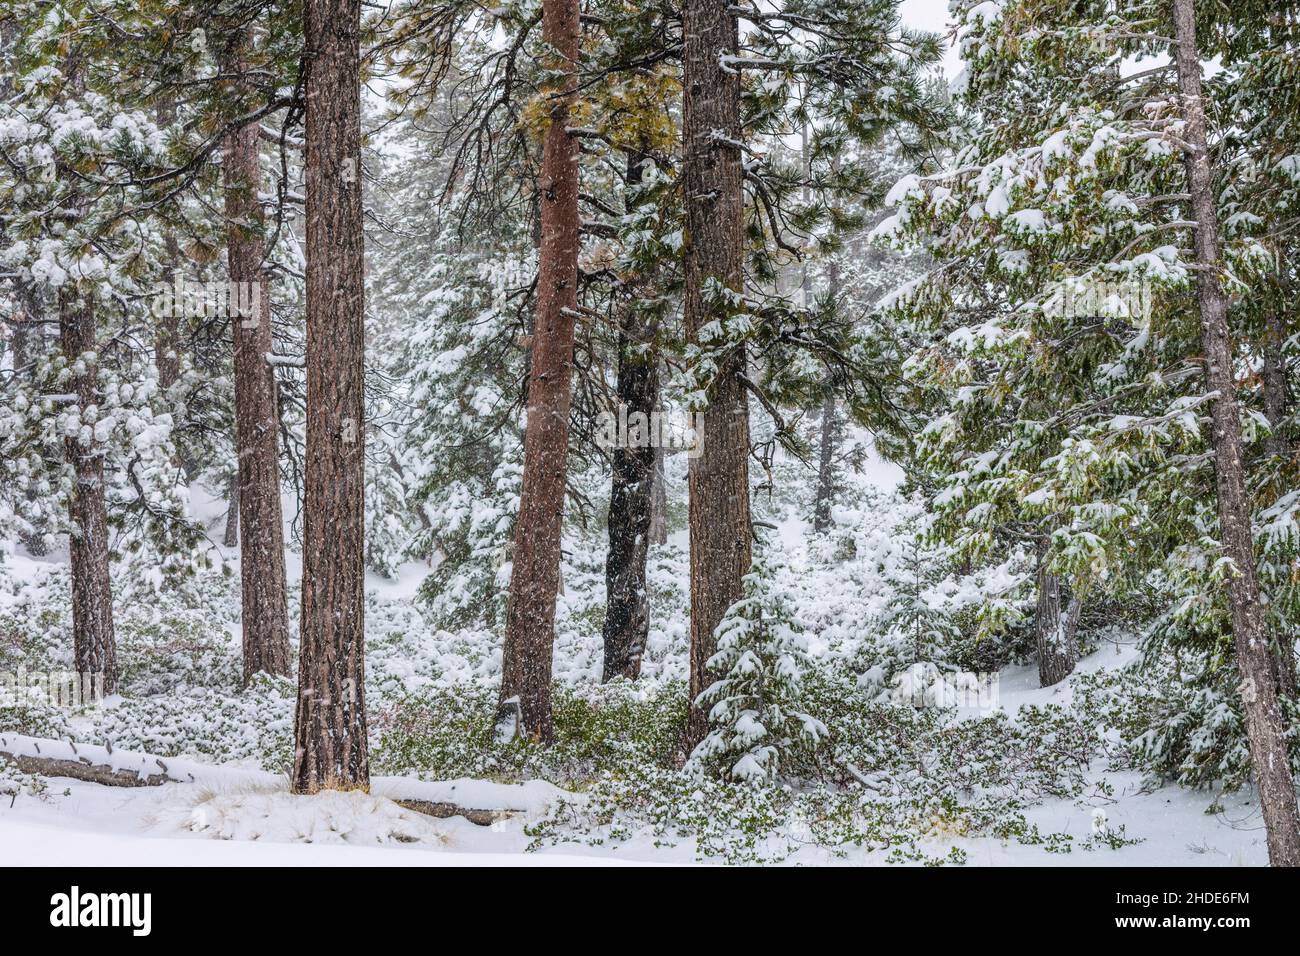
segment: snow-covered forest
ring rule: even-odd
[[[592,863],[1299,866],[1300,404],[1300,3],[1288,0],[581,0],[0,0],[0,862],[322,865]]]

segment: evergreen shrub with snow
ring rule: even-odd
[[[775,780],[798,752],[813,749],[827,734],[824,723],[801,709],[800,698],[804,677],[810,666],[805,637],[785,598],[777,586],[766,557],[759,555],[743,579],[744,595],[729,610],[716,630],[717,651],[708,661],[709,670],[720,677],[699,696],[698,704],[709,706],[710,731],[690,755],[693,768],[713,770],[728,779],[746,781]]]

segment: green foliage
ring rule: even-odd
[[[7,797],[12,801],[24,794],[40,798],[44,797],[48,789],[48,784],[42,776],[25,773],[18,769],[17,765],[3,755],[0,755],[0,797]]]
[[[697,705],[707,706],[710,731],[691,754],[689,768],[703,772],[707,770],[736,781],[778,780],[800,750],[814,749],[827,730],[820,720],[802,711],[801,689],[810,664],[804,637],[784,595],[775,587],[768,557],[761,551],[743,580],[744,594],[727,612],[716,631],[717,651],[707,662],[708,670],[718,678],[700,694]]]
[[[248,763],[269,771],[286,773],[292,768],[293,744],[293,717],[296,688],[294,682],[258,673],[246,690],[236,693],[201,687],[150,697],[128,699],[96,713],[93,739],[111,741],[114,747],[163,756],[185,757],[216,764],[233,762]]]

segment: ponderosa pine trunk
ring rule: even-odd
[[[1034,625],[1041,687],[1056,685],[1070,675],[1075,667],[1077,626],[1081,605],[1076,597],[1071,600],[1063,616],[1062,611],[1062,587],[1060,578],[1049,569],[1047,558],[1049,543],[1045,537],[1037,541],[1037,559],[1036,582],[1037,598]]]
[[[560,585],[561,535],[567,480],[567,460],[579,241],[578,186],[578,145],[567,126],[576,89],[579,48],[579,9],[577,0],[543,0],[543,37],[556,58],[551,67],[564,77],[551,91],[540,182],[541,222],[535,325],[531,343],[522,489],[514,539],[513,562],[505,633],[498,720],[503,733],[521,734],[549,742],[553,737],[551,686],[556,596]]]
[[[237,457],[238,501],[231,514],[238,517],[242,598],[243,677],[246,683],[258,672],[287,676],[291,669],[278,446],[278,399],[274,370],[265,357],[274,351],[269,304],[269,290],[264,271],[263,217],[258,194],[260,171],[257,124],[248,124],[228,136],[224,145],[223,174],[230,300],[253,314],[245,315],[229,309],[233,341],[234,400]],[[225,58],[226,71],[241,76],[244,66],[241,51],[235,47]]]
[[[725,319],[729,304],[709,292],[710,283],[740,295],[743,286],[742,235],[744,205],[738,72],[723,66],[722,57],[738,53],[738,24],[727,0],[687,0],[684,12],[683,39],[684,100],[683,119],[683,174],[686,229],[684,240],[684,318],[688,339],[697,341],[702,326]],[[706,664],[716,651],[715,631],[730,606],[742,596],[742,578],[751,564],[751,524],[748,480],[749,434],[748,397],[742,379],[746,365],[745,350],[740,346],[719,362],[702,421],[702,453],[689,463],[689,514],[691,594],[690,709],[685,741],[688,752],[708,733],[707,712],[695,702],[715,678]]]
[[[69,496],[69,512],[72,526],[69,538],[74,652],[74,667],[82,693],[88,697],[96,691],[109,695],[116,693],[118,680],[109,565],[108,536],[102,450],[93,437],[93,423],[85,422],[79,436],[64,438],[65,454],[73,469],[73,487]],[[60,349],[76,370],[68,384],[81,411],[100,404],[96,363],[85,356],[97,351],[94,300],[66,290],[59,293]]]
[[[1300,816],[1279,704],[1256,570],[1249,502],[1246,493],[1240,425],[1227,320],[1227,301],[1219,278],[1222,268],[1218,220],[1202,90],[1193,0],[1174,0],[1177,67],[1184,123],[1185,163],[1195,227],[1196,280],[1207,387],[1215,397],[1211,407],[1218,515],[1223,552],[1235,568],[1228,582],[1228,595],[1249,747],[1260,798],[1271,863],[1276,866],[1300,866]]]
[[[370,788],[364,683],[364,248],[361,174],[360,83],[360,0],[306,0],[304,7],[306,57],[306,353],[307,407],[301,636],[292,787],[295,793]]]
[[[179,313],[183,307],[178,301],[172,308],[163,310],[163,314],[156,317],[154,345],[154,357],[160,391],[167,393],[179,379],[180,366],[179,351],[180,329]],[[169,262],[169,269],[178,270],[180,265],[180,249],[173,235],[167,234],[164,240]]]
[[[620,442],[613,450],[606,569],[607,604],[603,630],[604,659],[602,680],[607,682],[617,677],[638,679],[649,629],[649,607],[646,570],[652,515],[656,465],[660,448],[658,436],[650,432],[644,446],[626,447]],[[639,347],[655,336],[654,324],[645,322],[633,301],[624,307],[618,341],[619,354],[616,390],[620,416],[643,415],[648,423],[659,402],[658,356]],[[629,191],[641,183],[644,153],[629,152],[625,177]]]

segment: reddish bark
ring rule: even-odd
[[[516,730],[545,741],[552,740],[551,688],[555,605],[559,585],[561,532],[567,477],[567,456],[579,241],[578,192],[578,145],[566,129],[576,87],[576,68],[579,52],[579,17],[577,0],[545,0],[543,7],[543,38],[560,59],[555,68],[565,70],[563,85],[553,93],[543,147],[538,295],[528,381],[528,412],[520,508],[516,524],[512,573],[504,644],[500,719],[517,718]]]
[[[262,264],[265,253],[261,204],[256,196],[260,178],[257,125],[250,124],[229,135],[224,145],[223,170],[229,278],[232,304],[254,305],[251,315],[230,314],[233,342],[234,397],[238,470],[237,503],[232,498],[231,515],[238,517],[242,598],[243,670],[245,682],[258,672],[288,676],[291,660],[288,625],[278,442],[278,402],[275,376],[265,356],[273,351],[268,288]],[[226,59],[226,70],[237,75],[245,68],[236,49]]]
[[[87,697],[94,690],[110,695],[116,692],[118,679],[109,567],[108,537],[102,451],[93,438],[71,437],[65,438],[65,454],[74,471],[74,483],[68,500],[71,522],[70,553],[75,671]],[[59,297],[60,346],[69,363],[74,364],[96,350],[96,318],[92,300],[78,298],[76,292],[62,291]],[[86,359],[82,371],[73,375],[70,385],[81,410],[100,404],[96,363]]]
[[[744,202],[740,142],[739,77],[736,71],[722,68],[721,56],[737,54],[739,25],[726,0],[687,0],[684,15],[684,193],[686,213],[684,318],[688,336],[694,340],[704,324],[723,317],[705,295],[705,283],[711,279],[736,292],[742,291],[742,231]],[[690,711],[685,742],[689,750],[708,732],[707,714],[694,702],[713,680],[706,663],[716,650],[715,630],[728,609],[742,594],[742,578],[751,563],[751,527],[748,479],[749,431],[748,397],[742,381],[746,358],[740,347],[720,364],[702,421],[703,452],[689,464],[689,511],[691,590]]]
[[[305,36],[308,60],[306,84],[307,398],[304,553],[299,678],[292,785],[295,793],[312,793],[324,789],[369,789],[369,772],[364,690],[364,248],[360,161],[360,0],[305,0]]]

